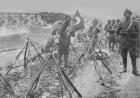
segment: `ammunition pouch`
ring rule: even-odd
[[[135,43],[138,39],[138,34],[136,33],[128,33],[127,36],[128,40],[133,41],[135,41]]]

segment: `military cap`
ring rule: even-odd
[[[125,16],[126,13],[130,13],[132,16],[132,12],[128,9],[125,9],[124,14]]]
[[[66,20],[71,20],[71,17],[70,16],[66,16],[65,19]]]
[[[120,19],[117,19],[117,22],[120,22]]]

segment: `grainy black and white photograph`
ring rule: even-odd
[[[140,0],[0,0],[0,98],[140,98]]]

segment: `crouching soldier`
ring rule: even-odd
[[[132,72],[134,75],[139,76],[140,76],[140,75],[137,70],[136,61],[137,55],[138,57],[137,44],[137,38],[139,30],[138,25],[136,22],[136,21],[131,20],[131,18],[130,18],[132,14],[132,12],[130,10],[126,9],[124,13],[124,20],[120,22],[117,29],[115,33],[116,33],[122,36],[121,49],[121,54],[123,61],[123,69],[121,73],[127,72],[127,56],[128,52],[129,52],[132,64],[133,71]]]

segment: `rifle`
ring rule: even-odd
[[[62,77],[63,75],[66,80],[77,94],[79,98],[80,97],[81,98],[82,96],[73,84],[69,79],[65,73],[55,61],[56,65],[57,69],[58,69],[58,73],[60,76],[58,77],[61,77],[61,81],[63,82],[64,86],[68,93],[70,97],[71,98],[72,98],[72,97],[68,89],[67,85],[64,85],[66,84],[62,81],[64,81]],[[56,59],[55,60],[56,62]]]
[[[16,63],[19,58],[25,47],[20,51],[19,52],[16,57],[14,61],[10,66],[8,70],[5,75],[8,75],[10,71]]]
[[[86,51],[83,51],[83,52],[79,57],[75,63],[67,74],[68,75],[70,75],[72,71],[73,71],[77,64],[78,62],[79,64],[77,65],[81,64],[79,63],[81,60],[86,54],[89,50],[92,44],[92,41],[91,41],[89,46],[84,50]]]
[[[102,51],[97,42],[94,38],[94,37],[93,35],[90,45],[93,45],[92,44],[93,40],[94,41],[102,56],[105,61],[106,59],[104,56]],[[101,60],[101,61],[105,67],[110,73],[111,75],[112,73],[112,71],[111,71],[103,60]],[[93,49],[99,58],[99,54],[95,51],[94,47]],[[92,46],[90,46],[88,49],[89,52],[90,47]]]
[[[40,63],[42,63],[42,67],[40,71],[33,81],[30,88],[27,93],[26,96],[27,98],[30,94],[30,92],[36,89],[38,81],[39,81],[40,76],[43,71],[46,65],[48,68],[47,64],[48,66],[48,61],[47,61],[52,54],[53,51],[50,52],[45,61],[44,59],[38,51],[33,43],[30,41],[30,42],[34,48],[36,52],[37,52],[39,57],[40,57],[43,62]]]
[[[61,71],[59,66],[56,64],[57,69],[58,71],[58,75],[60,80],[59,80],[63,85],[68,94],[70,98],[72,98],[72,96],[68,88],[68,86],[64,81],[63,74],[62,76],[62,71]],[[62,92],[62,94],[63,94],[63,93]],[[63,95],[62,96],[63,98]]]
[[[93,40],[97,46],[104,60],[106,60],[106,58],[105,58],[101,49],[95,39],[93,37]],[[105,62],[101,60],[106,69],[110,72],[111,75],[112,73],[112,72],[108,67]],[[98,56],[100,55],[94,50],[96,49],[93,49]]]
[[[16,94],[12,87],[5,77],[0,73],[0,77],[2,78],[3,82],[3,84],[5,88],[12,96],[16,96]]]
[[[69,72],[67,73],[67,75],[70,75],[71,73],[74,69],[76,67],[76,65],[78,63],[80,64],[79,62],[80,62],[81,58],[84,57],[86,55],[86,53],[88,53],[89,52],[89,50],[91,47],[93,41],[97,41],[94,39],[94,36],[92,37],[92,40],[90,42],[89,46],[86,49],[85,51],[83,51],[83,53],[79,56],[78,60],[76,62],[72,67]],[[112,73],[111,71],[104,62],[102,62],[110,73]],[[104,57],[102,52],[102,56]],[[101,52],[101,49],[99,48]],[[97,44],[97,42],[95,42]],[[99,47],[99,46],[98,46]]]
[[[26,43],[24,56],[24,68],[27,68],[27,54],[29,43],[29,38],[28,41]]]
[[[81,98],[82,96],[80,93],[73,84],[67,76],[64,71],[60,69],[62,73],[66,79],[67,81],[76,93],[77,93],[78,97],[80,97]]]
[[[48,61],[47,61],[49,58],[51,54],[51,52],[47,57],[43,65],[42,66],[41,70],[40,71],[33,81],[30,88],[27,93],[26,96],[28,98],[29,94],[30,96],[31,91],[35,90],[37,86],[37,84],[39,80],[40,76],[43,71],[46,65],[47,66],[48,65]]]

